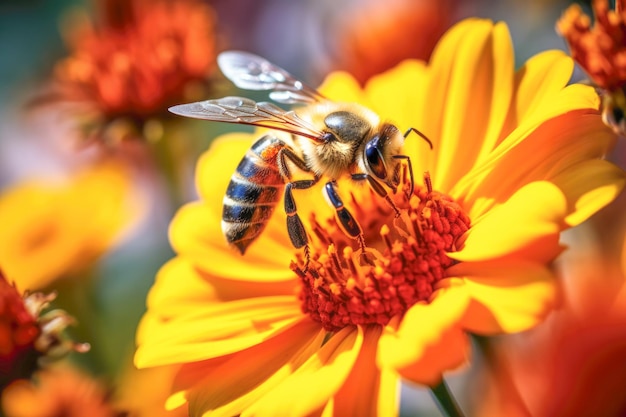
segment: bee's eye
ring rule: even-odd
[[[365,146],[365,155],[367,163],[371,171],[374,175],[380,179],[385,179],[387,175],[387,171],[384,159],[380,149],[380,145],[379,136],[375,136],[373,139],[368,142]]]

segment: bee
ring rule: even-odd
[[[283,199],[288,234],[294,247],[299,249],[304,247],[308,265],[308,239],[306,230],[298,214],[293,190],[307,190],[323,179],[325,183],[323,189],[328,201],[336,211],[337,222],[345,234],[359,242],[361,249],[366,249],[361,226],[345,206],[338,191],[337,180],[346,176],[359,183],[368,183],[376,194],[387,200],[398,217],[400,213],[387,191],[395,193],[400,183],[402,164],[406,164],[410,182],[410,196],[414,191],[413,176],[410,157],[400,152],[409,132],[415,132],[427,141],[432,149],[432,142],[413,127],[403,134],[393,124],[382,122],[374,112],[358,104],[333,102],[283,69],[256,55],[239,51],[228,51],[218,55],[218,65],[224,75],[240,88],[250,90],[268,90],[270,99],[278,103],[307,105],[296,110],[285,110],[270,102],[258,102],[242,97],[228,97],[174,106],[169,109],[173,113],[188,117],[221,122],[258,126],[289,133],[291,141],[269,133],[256,141],[242,159],[232,176],[223,200],[222,229],[228,243],[238,249],[242,255],[263,231],[281,198]],[[302,172],[305,177],[294,178],[294,169]]]

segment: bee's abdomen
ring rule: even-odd
[[[278,152],[288,145],[274,137],[267,135],[257,141],[242,159],[233,175],[226,191],[223,203],[222,230],[228,242],[236,247],[243,254],[247,248],[263,231],[283,193],[285,182],[278,169],[277,160]]]

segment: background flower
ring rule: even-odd
[[[102,0],[95,3],[100,12],[98,21],[92,22],[86,15],[77,13],[69,18],[66,39],[72,54],[55,65],[52,99],[67,103],[77,103],[76,112],[84,114],[82,124],[86,136],[92,139],[117,142],[137,134],[153,140],[156,120],[168,116],[167,107],[182,100],[203,97],[209,85],[208,79],[214,67],[216,43],[214,28],[214,17],[210,6],[198,0],[185,0],[176,2],[135,0],[131,1]]]
[[[138,191],[133,189],[132,174],[128,168],[116,161],[104,161],[99,164],[76,173],[74,177],[58,181],[40,180],[17,185],[11,190],[6,190],[0,197],[0,219],[5,225],[0,236],[0,264],[9,275],[15,278],[20,287],[31,290],[45,288],[59,278],[78,273],[93,264],[97,258],[109,250],[140,217],[143,203]]]

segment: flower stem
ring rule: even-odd
[[[437,386],[430,388],[432,394],[436,401],[439,408],[446,417],[463,417],[464,415],[451,393],[447,385],[443,379]]]

